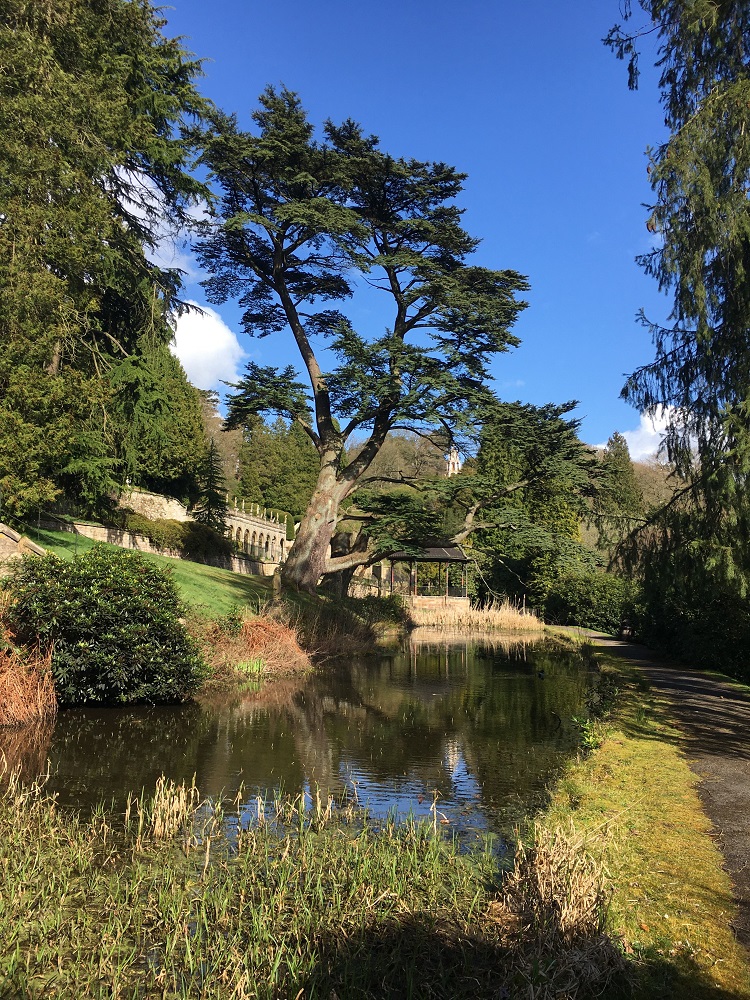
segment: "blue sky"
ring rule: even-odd
[[[619,15],[617,0],[581,0],[572,4],[545,2],[510,3],[473,0],[461,3],[382,0],[378,5],[321,0],[314,4],[293,0],[274,5],[250,0],[171,0],[165,33],[185,36],[187,47],[206,62],[202,90],[225,110],[237,112],[246,127],[264,85],[282,83],[299,93],[314,122],[352,117],[381,137],[383,147],[394,154],[452,163],[469,175],[461,201],[467,230],[483,240],[475,260],[484,266],[519,270],[530,278],[529,306],[515,328],[522,346],[498,358],[493,369],[496,391],[504,398],[539,403],[578,399],[584,440],[600,444],[615,430],[629,433],[633,454],[654,449],[654,438],[638,441],[639,414],[618,398],[626,374],[652,358],[651,338],[634,320],[641,305],[654,318],[664,320],[668,303],[633,260],[651,246],[642,203],[650,200],[644,150],[664,136],[654,72],[646,59],[639,92],[627,90],[626,69],[600,42]],[[229,303],[202,317],[181,321],[177,348],[192,379],[204,387],[234,375],[250,357],[262,365],[294,361],[286,340],[251,340],[239,332],[238,310]],[[190,275],[187,297],[205,305],[195,265],[186,261]],[[373,314],[374,334],[384,323]],[[362,330],[369,319],[364,312],[358,319]]]

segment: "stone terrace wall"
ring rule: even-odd
[[[8,571],[8,565],[11,561],[21,557],[24,553],[28,552],[38,555],[45,555],[45,549],[33,542],[25,536],[21,535],[4,523],[0,522],[0,575]]]
[[[119,506],[129,508],[135,512],[151,520],[164,519],[169,519],[183,522],[191,519],[186,507],[177,499],[139,490],[132,489],[119,497]]]
[[[255,564],[266,567],[257,571],[262,575],[272,575],[275,566],[284,561],[290,544],[286,538],[286,524],[271,516],[265,516],[260,505],[235,499],[230,504],[226,519],[227,535],[238,548],[240,561],[244,553]],[[152,520],[168,519],[184,522],[192,519],[185,506],[178,500],[141,490],[133,490],[123,493],[119,500],[119,506],[128,508]],[[130,545],[104,537],[96,539],[131,548],[136,548],[146,551],[158,551],[139,544]],[[238,572],[257,572],[244,570],[234,570]]]
[[[41,521],[40,527],[51,530],[62,530],[81,535],[98,542],[104,542],[128,549],[165,556],[169,558],[180,559],[182,554],[177,550],[161,549],[152,543],[148,537],[119,529],[77,522]],[[218,555],[204,564],[233,571],[238,574],[272,576],[277,564],[248,558],[241,554],[227,556]]]

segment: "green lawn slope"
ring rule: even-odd
[[[212,617],[223,616],[239,606],[248,606],[255,611],[271,597],[271,579],[266,577],[241,575],[230,571],[189,561],[170,558],[153,554],[143,553],[143,557],[155,563],[171,574],[180,591],[183,600],[199,613]],[[62,558],[72,558],[75,554],[87,551],[95,544],[91,539],[71,533],[27,528],[26,533],[31,539]]]

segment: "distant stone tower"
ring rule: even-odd
[[[454,445],[450,450],[446,463],[447,476],[449,477],[457,474],[461,471],[462,463],[458,451]]]

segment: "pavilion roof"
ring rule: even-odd
[[[469,559],[460,545],[446,545],[429,544],[424,546],[419,553],[410,553],[403,551],[392,553],[385,558],[392,562],[442,562],[467,563]]]

